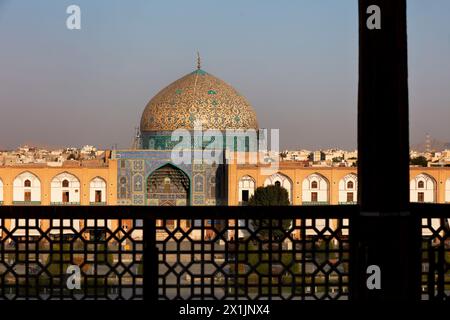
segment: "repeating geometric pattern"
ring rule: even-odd
[[[164,220],[157,228],[157,242],[159,271],[158,292],[160,300],[184,299],[255,300],[283,300],[348,299],[349,277],[349,219],[328,219],[266,220],[237,219],[221,220],[195,220],[187,225],[185,220],[170,221],[170,225]]]
[[[151,186],[148,184],[150,176],[154,174],[157,170],[166,166],[172,166],[178,169],[182,175],[186,175],[189,179],[189,186],[187,187],[189,199],[183,202],[198,205],[218,205],[227,203],[225,188],[221,188],[226,180],[226,174],[224,165],[214,163],[198,165],[196,164],[173,164],[170,151],[141,150],[139,151],[116,151],[115,154],[118,160],[117,187],[117,201],[119,205],[135,205],[139,206],[148,205],[156,205],[156,202],[152,202],[147,192]],[[203,176],[195,181],[194,175],[199,176]],[[185,205],[181,200],[179,204]]]
[[[193,130],[195,121],[201,121],[203,130],[210,129],[222,130],[231,129],[258,129],[256,114],[246,99],[242,96],[232,87],[223,81],[200,69],[199,69],[177,80],[162,90],[155,96],[151,100],[146,107],[142,115],[140,127],[141,132],[156,131],[170,131],[178,129],[184,129]]]
[[[168,164],[156,170],[148,177],[146,185],[147,187],[147,198],[149,201],[149,205],[162,206],[184,206],[189,205],[190,187],[189,177],[181,170],[169,164]]]
[[[0,300],[123,300],[143,300],[144,282],[144,271],[143,258],[145,240],[156,245],[157,251],[152,259],[158,266],[157,274],[152,272],[148,277],[157,277],[157,281],[151,283],[157,286],[157,296],[160,300],[183,299],[266,300],[298,300],[335,299],[344,300],[349,298],[349,269],[350,233],[349,218],[330,218],[270,219],[231,219],[223,220],[149,219],[145,222],[157,227],[144,239],[144,220],[138,219],[0,219]],[[422,218],[422,299],[433,300],[450,300],[450,230],[448,218]],[[80,289],[68,289],[69,266],[78,266],[80,273]]]
[[[103,219],[7,219],[15,223],[7,226],[4,219],[0,227],[0,300],[92,300],[141,300],[143,296],[143,224],[141,220]],[[78,273],[80,288],[76,287]]]
[[[422,276],[421,280],[422,286],[422,300],[450,300],[450,219],[446,218],[422,218]]]

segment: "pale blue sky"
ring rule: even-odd
[[[249,99],[257,113],[261,127],[281,128],[281,144],[283,148],[318,148],[334,147],[356,148],[357,59],[357,0],[294,0],[290,1],[232,0],[223,1],[203,0],[128,1],[46,0],[35,1],[13,0],[0,0],[0,149],[12,148],[25,143],[53,146],[78,146],[90,144],[108,148],[115,144],[123,148],[130,146],[135,127],[147,102],[162,88],[195,68],[195,53],[200,50],[204,69],[228,82]],[[439,139],[450,142],[450,0],[408,0],[411,116],[411,139],[413,143],[422,140],[426,132]],[[82,9],[82,31],[70,31],[65,28],[66,6],[77,3]]]

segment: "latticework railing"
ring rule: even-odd
[[[354,221],[358,214],[359,206],[319,206],[271,208],[244,207],[149,207],[83,206],[20,206],[0,207],[0,300],[146,300],[155,301],[181,299],[188,300],[353,300],[352,289],[358,279],[355,273],[355,252]],[[449,207],[444,205],[412,205],[411,216],[405,217],[421,223],[422,247],[417,249],[422,251],[420,280],[417,289],[425,300],[447,300],[450,292],[449,245]]]

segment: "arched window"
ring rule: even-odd
[[[293,184],[291,179],[287,176],[281,173],[275,173],[265,179],[264,184],[264,186],[272,185],[276,185],[277,182],[279,182],[281,187],[285,188],[288,192],[289,198],[290,203],[292,203],[293,195]]]
[[[238,185],[238,194],[239,204],[240,204],[244,205],[248,203],[249,199],[253,196],[255,188],[255,184],[256,184],[255,180],[251,177],[247,175],[240,178]]]
[[[437,190],[437,183],[435,179],[431,176],[422,172],[410,180],[410,202],[419,202],[432,203],[436,202],[437,196],[436,192]]]
[[[16,204],[39,204],[41,199],[41,185],[39,180],[37,176],[30,172],[23,172],[14,179],[13,186],[13,202]]]
[[[446,203],[450,203],[450,177],[449,177],[446,182],[445,191],[445,201]]]
[[[338,203],[341,204],[347,204],[356,202],[356,194],[358,186],[357,185],[357,177],[355,173],[349,173],[340,179],[338,185]]]
[[[316,203],[320,202],[321,203],[328,203],[329,199],[329,183],[327,179],[319,173],[314,173],[309,175],[303,180],[302,185],[302,195],[301,193],[302,200],[302,204]]]
[[[0,205],[3,201],[3,183],[1,179],[0,180]],[[1,229],[0,231],[0,236],[1,234]],[[1,219],[0,221],[1,222]],[[1,227],[1,224],[0,225]]]
[[[96,177],[90,181],[90,203],[100,204],[101,203],[106,204],[106,181],[100,177]]]
[[[274,186],[281,187],[281,182],[280,181],[276,181],[275,184],[276,185]]]
[[[54,177],[51,182],[50,199],[52,204],[80,204],[80,182],[78,178],[72,174],[67,172],[63,172]]]

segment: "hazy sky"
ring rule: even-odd
[[[109,148],[116,143],[120,149],[131,145],[135,127],[147,102],[162,88],[195,68],[195,54],[199,49],[203,63],[203,69],[226,81],[247,97],[256,110],[261,127],[280,128],[282,148],[324,148],[334,146],[351,149],[356,147],[357,61],[357,0],[294,0],[290,1],[232,0],[223,1],[203,0],[126,1],[42,0],[38,1],[0,0],[0,149],[12,148],[25,143],[49,146],[80,146],[86,144]],[[450,141],[450,0],[408,0],[411,119],[411,139],[413,143],[422,140],[427,131],[436,139]],[[82,12],[82,30],[74,31],[66,29],[66,7],[71,4],[80,5]]]

